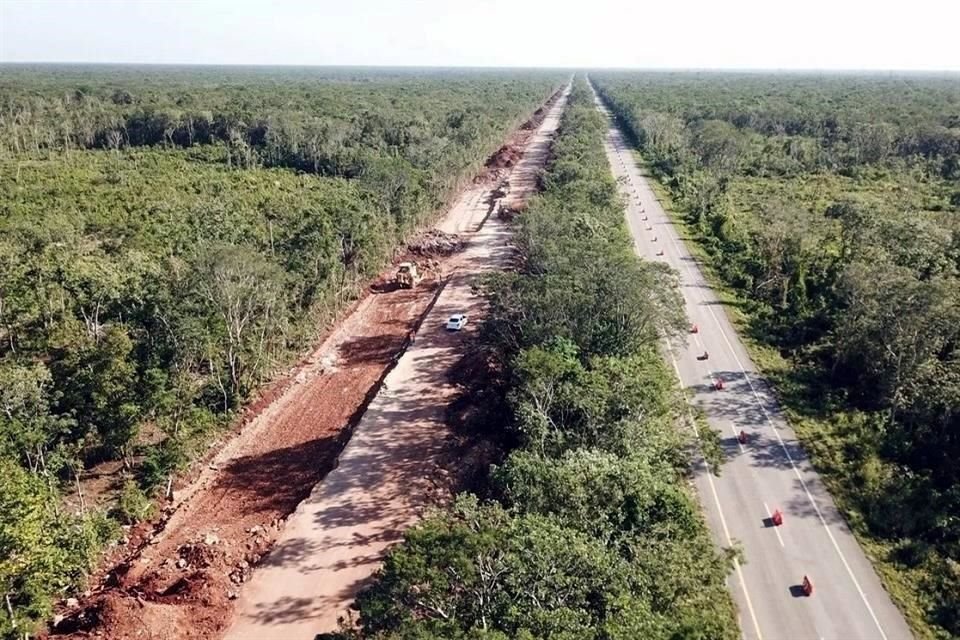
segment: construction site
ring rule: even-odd
[[[557,93],[509,138],[435,226],[417,234],[296,368],[268,386],[214,453],[195,467],[190,482],[171,491],[173,499],[157,520],[141,524],[129,531],[126,544],[112,552],[94,587],[57,617],[51,636],[152,639],[302,637],[336,629],[340,619],[349,618],[351,600],[376,571],[383,554],[426,509],[446,502],[456,490],[460,451],[446,424],[450,408],[463,395],[456,368],[470,350],[476,322],[462,332],[448,333],[443,326],[449,314],[469,312],[471,319],[482,319],[482,305],[472,286],[483,272],[507,267],[511,252],[507,218],[536,193],[568,89]]]

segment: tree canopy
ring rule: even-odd
[[[622,207],[602,146],[605,125],[583,80],[575,83],[544,179],[545,189],[515,221],[518,270],[489,277],[481,286],[491,305],[480,338],[506,375],[504,394],[511,418],[500,426],[513,446],[489,478],[484,502],[467,492],[450,508],[409,529],[403,543],[390,552],[375,583],[358,598],[360,630],[341,633],[364,638],[423,638],[732,639],[739,636],[733,604],[724,583],[730,565],[709,538],[697,504],[688,491],[689,437],[680,424],[684,404],[657,348],[662,338],[683,330],[683,313],[674,275],[633,256]]]
[[[908,609],[923,607],[923,632],[934,638],[960,634],[955,612],[960,606],[954,571],[960,552],[960,479],[955,462],[960,455],[960,215],[960,84],[953,76],[919,75],[904,76],[719,74],[603,74],[593,77],[601,93],[680,206],[684,219],[710,256],[710,265],[741,297],[753,337],[789,359],[788,374],[779,376],[777,387],[800,426],[811,420],[818,425],[804,441],[862,533],[887,544],[889,564],[912,573]]]

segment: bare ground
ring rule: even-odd
[[[336,630],[360,590],[373,578],[387,549],[401,541],[405,530],[422,517],[426,510],[450,499],[450,477],[441,467],[447,451],[455,448],[448,422],[450,407],[464,390],[454,377],[465,353],[472,350],[478,322],[485,312],[485,300],[475,292],[474,284],[482,273],[506,267],[513,254],[510,227],[494,217],[466,237],[465,250],[451,258],[443,287],[418,330],[415,342],[405,351],[366,410],[336,467],[292,513],[274,551],[260,564],[241,594],[226,640],[258,640],[262,638],[305,638]],[[537,175],[550,145],[562,104],[558,105],[523,153],[516,170]],[[491,187],[477,187],[480,195],[468,193],[448,215],[448,220],[468,220],[492,208],[470,203],[500,204]],[[453,313],[467,313],[471,321],[463,331],[446,331],[445,321]],[[529,176],[513,173],[510,178],[524,184]]]
[[[280,535],[286,517],[310,494],[312,488],[333,469],[356,424],[437,295],[445,269],[452,272],[455,255],[441,252],[432,259],[430,277],[414,290],[393,290],[387,284],[393,270],[388,268],[325,339],[292,373],[268,386],[261,399],[250,406],[234,437],[195,472],[196,480],[179,492],[178,500],[158,521],[137,526],[130,534],[128,544],[108,557],[99,582],[49,635],[71,635],[75,637],[172,639],[213,637],[222,632],[231,618],[238,589]],[[541,108],[534,119],[513,135],[508,147],[524,147],[547,112]],[[472,214],[463,228],[443,229],[448,233],[476,230],[492,210],[470,202]],[[508,171],[496,161],[477,182],[491,184],[502,179]]]

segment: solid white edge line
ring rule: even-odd
[[[721,334],[750,388],[756,404],[760,409],[768,425],[774,432],[776,437],[790,464],[793,471],[810,503],[814,509],[844,567],[869,613],[883,640],[888,640],[886,635],[868,599],[834,536],[815,499],[810,492],[795,462],[785,445],[777,427],[773,422],[756,389],[727,337],[719,320],[710,306],[705,304],[709,313],[714,319]]]
[[[763,414],[767,424],[773,431],[804,492],[815,511],[844,567],[869,613],[883,640],[888,640],[886,635],[868,599],[834,536],[815,499],[810,492],[793,459],[783,441],[778,428],[773,422],[767,409],[761,400],[759,394],[751,381],[750,376],[737,355],[718,317],[706,299],[701,295],[701,302],[713,319],[724,341],[750,388],[755,402]],[[662,211],[668,231],[668,237],[679,257],[684,256],[678,245],[678,236],[672,220]],[[659,205],[659,200],[653,192],[646,180],[643,179],[645,189]],[[702,275],[688,262],[685,267],[688,272],[698,274],[703,281]],[[634,177],[628,170],[627,174],[635,193]],[[716,498],[715,490],[711,477],[710,484]],[[710,288],[704,279],[703,287]],[[700,286],[696,281],[690,284]]]
[[[785,445],[777,427],[773,422],[767,409],[761,401],[759,394],[753,384],[747,371],[741,362],[710,302],[701,296],[701,305],[705,307],[713,319],[724,341],[750,388],[755,402],[763,414],[768,426],[773,430],[780,446],[787,458],[796,477],[825,530],[831,543],[839,557],[883,640],[888,639],[868,599],[834,536],[815,499],[810,492],[792,457]],[[679,257],[683,255],[679,248],[673,222],[663,212],[668,230],[668,236]],[[686,271],[695,273],[693,265],[687,262]],[[702,286],[709,288],[705,280]],[[700,286],[696,281],[690,284]],[[647,184],[647,191],[652,192]],[[653,200],[658,201],[654,194]]]
[[[733,543],[716,488],[713,478],[712,470],[709,463],[703,454],[701,445],[701,459],[705,467],[708,484],[717,510],[724,536],[729,547],[733,547]],[[737,559],[733,557],[733,563],[755,631],[758,640],[764,640],[742,571],[741,565]],[[672,344],[667,340],[667,349],[682,391],[684,384],[673,350]],[[701,441],[691,414],[689,403],[685,402],[685,410],[686,418],[699,445]],[[633,180],[628,171],[627,177]],[[700,339],[698,335],[696,339],[699,343]]]
[[[700,448],[701,458],[705,468],[708,484],[717,510],[724,536],[728,545],[732,547],[733,543],[714,482],[712,470],[702,451],[701,441],[692,416],[691,416],[689,403],[685,401],[685,416]],[[741,565],[735,557],[733,563],[736,574],[741,587],[750,617],[758,640],[764,640],[743,574]],[[666,339],[667,349],[681,390],[685,387],[677,361],[673,353],[673,348],[670,341]],[[699,343],[699,335],[697,339]]]
[[[690,413],[690,405],[685,401],[685,416],[698,444],[705,469],[708,483],[728,546],[733,547],[733,543],[714,482],[712,470],[709,463],[702,451],[702,444],[693,418]],[[733,558],[733,563],[756,634],[758,640],[764,640],[742,571],[741,566],[737,558]],[[668,352],[682,392],[684,385],[677,361],[673,354],[672,345],[667,339]]]

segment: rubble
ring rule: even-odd
[[[465,244],[463,239],[459,235],[447,233],[436,229],[431,229],[421,233],[408,243],[407,248],[410,253],[423,257],[436,257],[447,256],[462,250]]]

